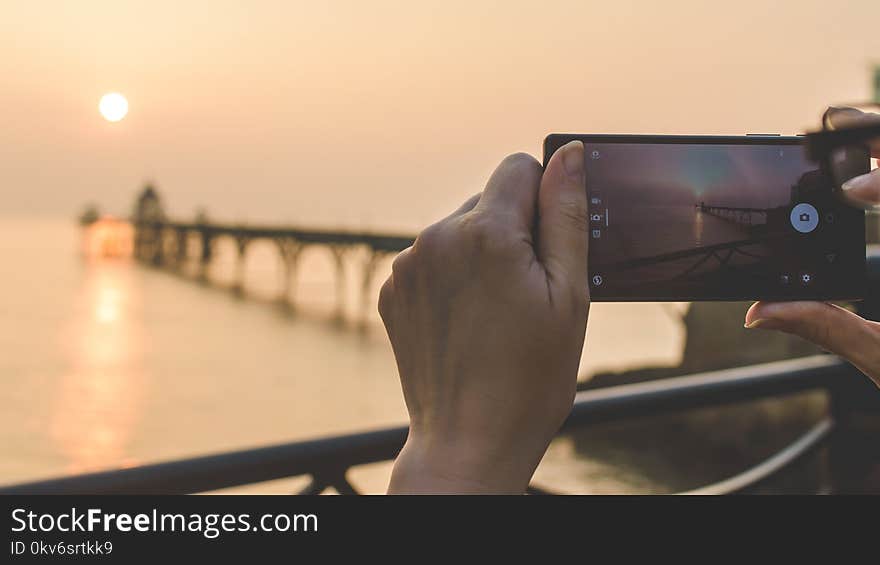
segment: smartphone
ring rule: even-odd
[[[544,165],[558,148],[572,140],[581,140],[585,147],[586,186],[589,208],[589,286],[593,301],[700,301],[779,300],[851,300],[865,297],[865,212],[846,205],[818,166],[808,160],[800,138],[774,135],[714,136],[606,135],[551,134],[544,141]],[[865,173],[871,169],[867,155],[863,167]]]

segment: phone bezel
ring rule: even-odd
[[[545,168],[550,157],[557,149],[573,140],[581,140],[584,144],[597,143],[666,144],[737,145],[790,146],[804,146],[804,136],[785,136],[772,134],[748,135],[678,135],[643,134],[583,134],[553,133],[546,136],[543,145],[543,164]],[[826,294],[818,293],[800,293],[796,296],[784,292],[776,293],[770,292],[756,296],[745,294],[690,296],[605,296],[593,297],[592,300],[598,302],[677,302],[766,300],[771,301],[817,300],[851,301],[863,299],[867,291],[867,276],[865,258],[865,253],[862,253],[863,261],[859,264],[853,264],[853,270],[858,271],[856,280],[836,280],[833,290]],[[865,216],[863,211],[861,216],[861,248],[866,249],[864,233]],[[834,192],[830,185],[829,191]]]

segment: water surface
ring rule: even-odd
[[[373,303],[390,261],[384,262],[372,290],[365,330],[357,329],[361,309],[356,270],[361,258],[355,253],[347,258],[346,324],[334,323],[335,298],[332,255],[324,248],[306,250],[292,297],[298,306],[293,314],[271,304],[279,291],[281,271],[274,247],[258,242],[248,250],[246,285],[251,298],[241,299],[218,287],[200,285],[184,277],[122,260],[87,261],[80,253],[80,231],[68,220],[6,219],[0,225],[0,256],[6,266],[0,305],[0,481],[4,483],[149,462],[401,424],[406,416],[392,354]],[[655,364],[675,365],[681,357],[682,329],[675,316],[681,305],[593,305],[582,373]],[[556,444],[541,472],[577,485],[581,490],[628,490],[646,479],[608,471],[603,463],[574,456],[564,440]],[[211,275],[221,285],[230,281],[234,271],[232,242],[223,242]],[[376,493],[386,487],[388,464],[353,473],[359,486]],[[274,491],[287,487],[274,484],[251,488]]]

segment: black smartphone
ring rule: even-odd
[[[849,300],[862,298],[866,292],[864,211],[845,205],[818,166],[807,159],[801,138],[771,135],[717,136],[605,135],[551,134],[544,141],[544,165],[558,148],[572,140],[581,140],[585,145],[586,187],[589,205],[589,274],[591,298],[596,301]],[[870,171],[870,161],[865,158],[864,172]]]

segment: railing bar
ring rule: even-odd
[[[526,491],[526,494],[533,495],[554,495],[555,493],[541,487],[536,486],[532,484],[528,484]]]
[[[299,475],[315,475],[345,467],[394,459],[409,433],[407,426],[198,457],[180,460],[0,487],[0,494],[102,494],[125,493],[150,494],[183,494],[208,491]],[[656,413],[730,403],[827,387],[840,379],[842,373],[857,371],[834,356],[820,355],[805,358],[649,382],[582,391],[577,394],[575,404],[563,430],[568,431],[589,424],[645,416]]]
[[[814,448],[820,445],[829,435],[833,428],[833,422],[829,417],[814,425],[808,432],[779,452],[758,465],[740,474],[709,486],[679,493],[683,495],[721,495],[735,493],[760,482],[791,464]]]
[[[309,483],[298,492],[295,494],[300,495],[320,495],[327,487],[326,481],[319,481],[317,477],[313,476],[310,479]]]
[[[843,368],[849,366],[836,356],[823,354],[805,357],[726,369],[683,376],[660,379],[638,383],[583,390],[577,393],[575,402],[587,402],[617,396],[629,396],[685,387],[718,385],[731,383],[738,385],[773,377],[789,380],[797,380],[801,373],[825,369]]]
[[[325,474],[340,465],[348,466],[389,460],[395,458],[406,438],[408,430],[405,426],[363,433],[325,438],[158,463],[123,469],[105,471],[0,487],[1,494],[189,494],[308,474],[315,475]]]
[[[651,381],[596,389],[583,390],[577,393],[572,411],[564,426],[565,431],[588,424],[645,416],[661,412],[734,403],[755,399],[789,394],[827,387],[839,380],[843,373],[857,372],[854,368],[835,356],[823,354],[802,358]]]
[[[335,488],[340,495],[357,495],[361,494],[357,490],[348,480],[344,471],[337,478],[329,483],[329,485]]]

